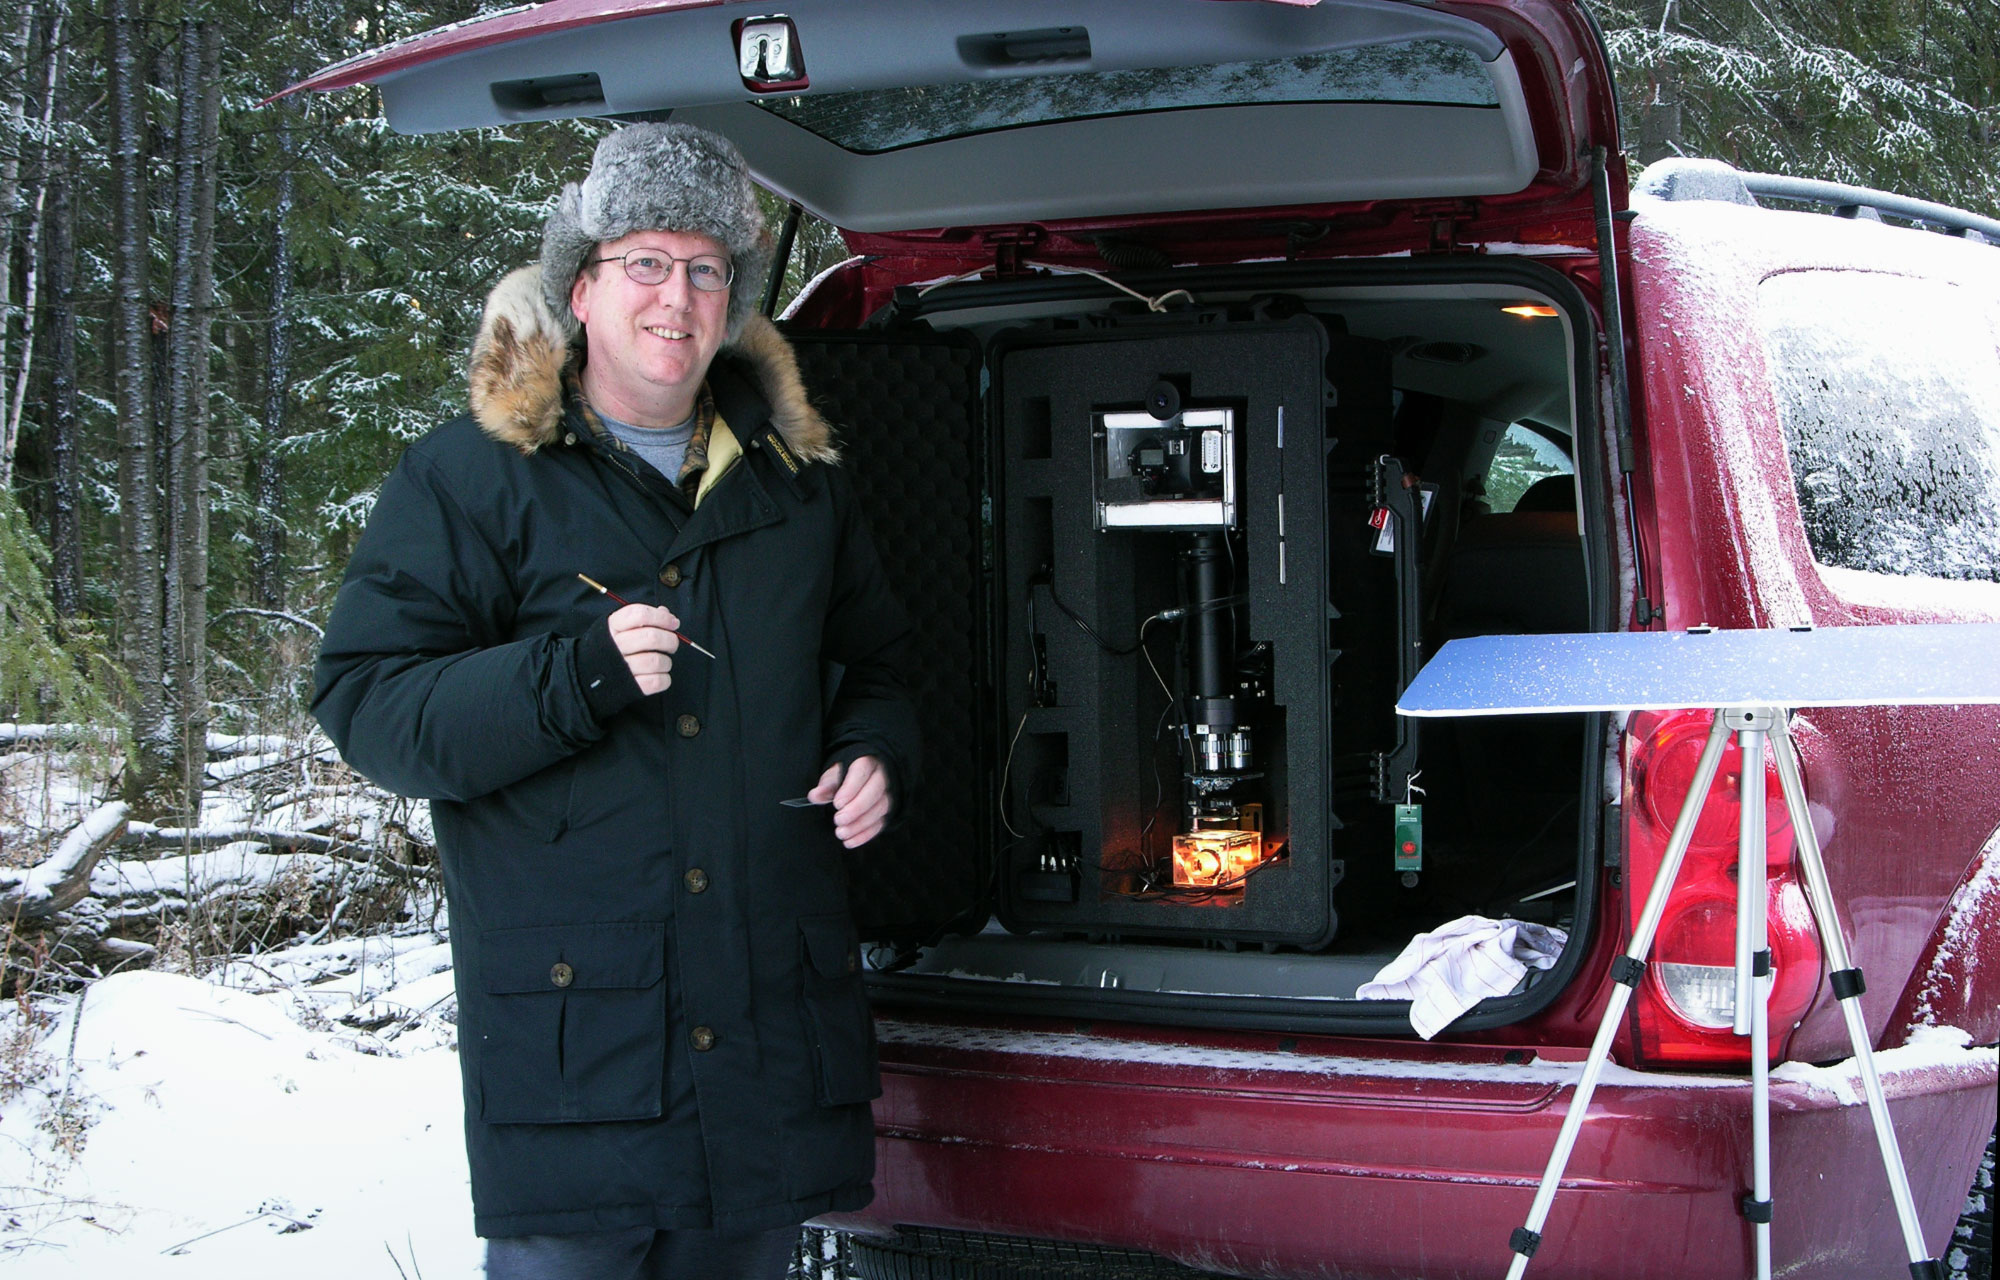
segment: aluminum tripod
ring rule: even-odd
[[[1524,1227],[1514,1230],[1508,1280],[1519,1280],[1542,1239],[1542,1229],[1629,1000],[1646,967],[1644,963],[1719,765],[1730,731],[1736,732],[1741,750],[1741,774],[1733,1032],[1751,1040],[1753,1190],[1743,1203],[1743,1213],[1755,1226],[1758,1280],[1770,1280],[1772,1199],[1770,1167],[1768,1012],[1771,967],[1767,933],[1765,787],[1761,785],[1768,739],[1776,738],[1773,756],[1791,821],[1800,872],[1831,969],[1831,985],[1842,1008],[1915,1280],[1943,1280],[1939,1263],[1926,1254],[1904,1165],[1889,1117],[1859,1001],[1865,986],[1847,951],[1806,801],[1796,750],[1781,707],[1719,709],[1629,947],[1614,963],[1612,993]]]

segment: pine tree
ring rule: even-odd
[[[1717,157],[1743,168],[1878,187],[1993,214],[2000,209],[2000,77],[1996,77],[1996,42],[2000,42],[2000,5],[1993,0],[1611,0],[1602,6],[1607,47],[1619,79],[1628,144],[1642,163],[1677,154]]]
[[[110,727],[116,724],[112,694],[120,687],[118,677],[90,629],[59,618],[47,595],[45,575],[49,555],[8,490],[0,490],[0,719],[40,721]]]

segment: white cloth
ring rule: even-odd
[[[1568,938],[1563,930],[1522,921],[1493,919],[1468,915],[1413,938],[1400,955],[1357,990],[1357,999],[1409,999],[1412,1027],[1425,1039],[1431,1038],[1482,998],[1511,994],[1530,967],[1543,970],[1553,966]]]

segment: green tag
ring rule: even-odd
[[[1423,834],[1422,829],[1422,804],[1400,804],[1395,807],[1394,841],[1395,845],[1395,870],[1415,872],[1422,869]]]

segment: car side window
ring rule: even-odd
[[[1557,438],[1528,424],[1517,422],[1510,425],[1502,437],[1485,478],[1486,499],[1492,512],[1500,513],[1523,509],[1574,509],[1573,495],[1565,498],[1562,490],[1574,484],[1574,463],[1568,450]],[[1533,489],[1533,495],[1524,507],[1523,498]]]
[[[1822,566],[1904,577],[2000,581],[2000,345],[1990,304],[1975,291],[1939,281],[1868,272],[1800,271],[1771,276],[1759,288],[1759,318],[1801,516],[1813,556]]]

